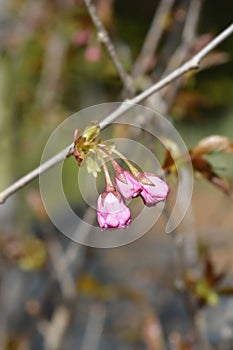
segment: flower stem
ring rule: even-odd
[[[111,180],[108,169],[105,162],[103,157],[101,156],[103,155],[98,154],[99,157],[102,165],[106,181],[106,191],[110,191],[114,190],[114,187]]]
[[[121,158],[126,164],[134,176],[138,176],[140,173],[137,168],[132,165],[132,164],[122,153],[115,149],[113,149],[113,152]]]
[[[109,158],[116,173],[121,172],[121,168],[117,162],[115,160],[109,151],[104,148],[104,147],[100,145],[99,148],[100,151],[101,149],[101,153],[102,152]]]

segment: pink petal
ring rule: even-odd
[[[139,195],[142,189],[141,184],[134,178],[132,174],[131,175],[128,171],[124,171],[124,176],[127,182],[126,183],[122,181],[118,178],[116,176],[115,181],[117,188],[124,198],[128,200],[133,198]]]
[[[99,196],[97,203],[97,219],[99,224],[101,228],[125,228],[131,220],[130,210],[125,204],[122,199],[117,192],[109,192],[107,193],[105,192]]]
[[[162,201],[167,197],[169,190],[169,188],[167,184],[161,179],[155,175],[153,174],[148,174],[146,173],[147,178],[154,184],[154,186],[148,185],[142,185],[143,189],[140,195],[141,195],[146,205],[149,206],[153,205],[160,201]]]

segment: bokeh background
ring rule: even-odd
[[[70,241],[53,227],[41,202],[38,179],[33,181],[6,201],[0,208],[0,350],[45,350],[144,349],[154,350],[169,349],[173,350],[208,349],[233,350],[233,243],[232,186],[233,156],[231,152],[211,155],[206,158],[226,186],[214,186],[200,170],[196,177],[192,201],[192,210],[178,232],[181,236],[189,236],[184,260],[180,262],[176,239],[164,233],[166,222],[165,216],[141,239],[124,247],[106,250],[89,248]],[[100,42],[84,3],[80,0],[0,0],[0,186],[1,190],[38,165],[45,145],[50,135],[59,124],[73,113],[95,104],[122,100],[128,95],[106,50]],[[210,135],[219,134],[233,140],[233,35],[205,58],[199,72],[189,73],[162,93],[163,103],[155,96],[150,99],[152,105],[172,121],[189,148],[193,148],[199,140]],[[164,27],[157,47],[145,70],[133,76],[135,93],[138,93],[186,60],[232,22],[233,3],[229,1],[170,0],[170,9],[158,18],[156,25]],[[127,72],[131,74],[156,10],[169,1],[149,0],[96,0],[95,7],[114,44],[120,59]],[[68,159],[65,180],[70,199],[81,215],[85,215],[79,196],[72,190],[76,172],[75,159]],[[184,27],[191,7],[198,20],[190,42],[183,40]],[[171,60],[179,47],[184,55],[181,59]],[[168,180],[175,193],[176,183],[174,174]],[[116,137],[125,137],[125,130],[117,127]],[[182,272],[182,282],[177,275],[177,269]],[[189,258],[196,255],[195,265]]]

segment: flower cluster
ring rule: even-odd
[[[100,194],[97,203],[97,218],[99,225],[102,229],[117,228],[125,228],[131,223],[131,215],[130,210],[126,205],[125,200],[130,200],[136,197],[140,196],[146,206],[152,206],[163,200],[167,197],[169,190],[168,185],[159,177],[152,173],[146,173],[140,172],[118,151],[113,147],[109,147],[108,143],[103,143],[99,140],[95,141],[99,131],[97,124],[92,124],[89,129],[85,129],[85,131],[78,139],[75,132],[75,146],[74,155],[79,165],[81,164],[84,156],[92,149],[92,152],[87,162],[87,168],[95,177],[99,171],[97,165],[97,160],[101,162],[106,180],[106,187],[104,192]],[[106,163],[106,157],[111,162],[115,175],[112,183]],[[123,169],[116,161],[111,154],[114,153],[125,162],[129,170]],[[93,160],[93,154],[95,154],[96,161]]]
[[[169,190],[168,185],[162,180],[154,174],[144,173],[140,173],[138,178],[128,171],[121,168],[121,173],[118,173],[115,177],[114,186],[110,186],[106,185],[106,190],[99,196],[97,204],[97,216],[100,227],[104,229],[111,228],[126,228],[131,221],[130,209],[126,205],[124,200],[129,200],[136,197],[141,196],[146,206],[152,206],[166,198]],[[140,183],[140,176],[144,180]]]

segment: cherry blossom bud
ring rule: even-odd
[[[81,29],[83,30],[76,31],[73,36],[72,40],[74,45],[81,46],[87,45],[90,39],[91,35],[91,34],[90,30],[86,29]]]
[[[87,48],[85,52],[85,58],[88,62],[92,62],[94,63],[99,61],[101,57],[101,51],[100,47],[96,45],[94,45],[87,47]]]
[[[142,190],[142,186],[137,179],[128,171],[123,169],[122,168],[120,172],[118,171],[115,178],[115,183],[118,190],[122,195],[124,198],[128,200],[138,196],[141,192]]]
[[[100,195],[97,202],[97,216],[98,222],[101,228],[105,229],[112,228],[126,228],[131,221],[131,216],[129,208],[125,204],[122,198],[119,193],[114,190],[108,191],[107,190]]]
[[[153,185],[149,185],[141,184],[142,188],[140,195],[143,199],[144,203],[148,206],[152,206],[156,204],[158,202],[165,200],[168,194],[169,190],[169,188],[167,184],[162,180],[154,174],[144,173],[145,176],[149,179],[152,184]]]

